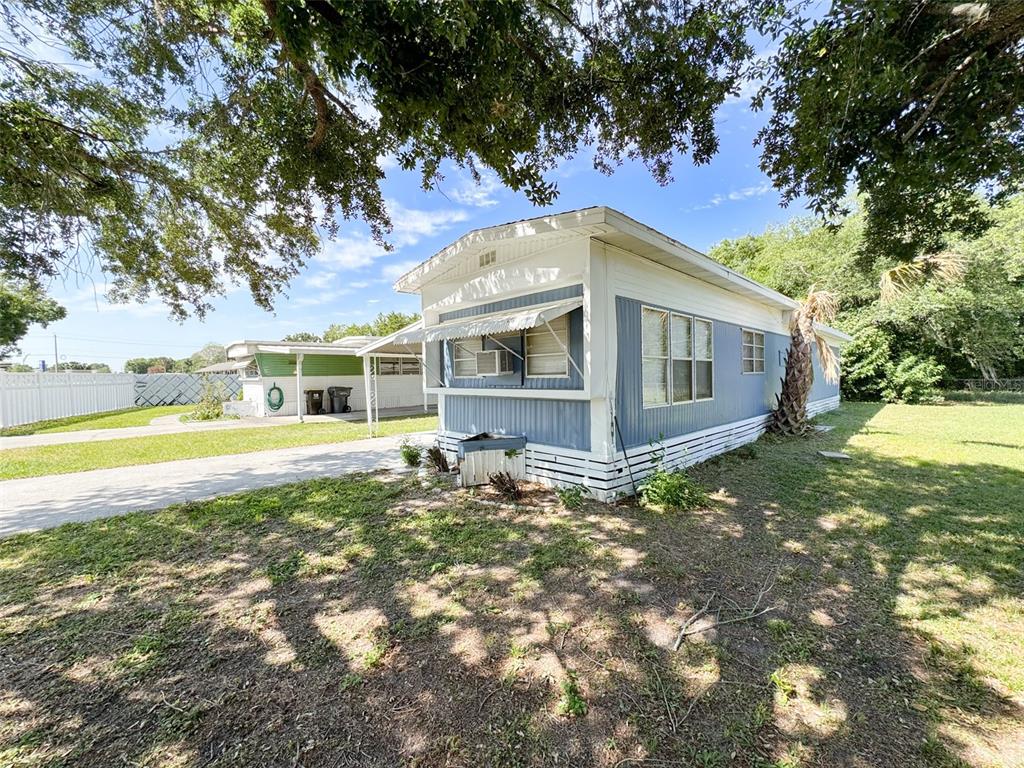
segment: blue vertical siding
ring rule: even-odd
[[[616,415],[625,448],[648,444],[661,436],[672,437],[768,413],[774,408],[776,394],[780,391],[789,336],[765,332],[765,372],[761,374],[743,374],[741,368],[741,326],[713,319],[714,365],[714,399],[648,408],[643,408],[641,369],[641,302],[616,296],[617,328],[617,366]],[[816,361],[814,386],[810,399],[815,400],[838,395],[838,385],[827,385]],[[686,313],[686,307],[658,307]]]
[[[439,322],[441,322],[499,312],[574,298],[583,296],[583,288],[582,284],[547,290],[501,300],[489,303],[439,314]]]
[[[583,388],[583,381],[579,372],[570,364],[568,377],[550,378],[527,378],[524,374],[524,361],[518,358],[513,358],[513,374],[491,377],[455,377],[453,369],[453,342],[436,342],[443,347],[443,366],[445,386],[464,388],[557,389],[578,390]],[[569,351],[578,366],[583,369],[583,310],[579,308],[568,314],[569,332]],[[523,354],[524,338],[522,332],[515,335],[500,337],[501,343],[520,354]],[[490,338],[486,338],[484,344],[484,349],[500,349],[503,347]]]
[[[585,400],[562,400],[466,395],[446,395],[444,403],[444,422],[440,425],[442,430],[472,434],[487,432],[499,434],[525,436],[528,442],[585,451],[590,449],[590,402]]]

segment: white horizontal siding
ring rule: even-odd
[[[749,328],[788,335],[788,314],[737,294],[723,289],[612,246],[606,244],[608,285],[610,296],[623,296],[660,305],[674,307],[686,312],[708,318],[726,321]]]
[[[271,416],[297,416],[296,377],[290,375],[281,377],[265,377],[260,381],[244,383],[243,398],[247,400],[258,400],[257,414]],[[378,405],[380,409],[423,405],[424,399],[421,375],[377,376]],[[354,388],[348,402],[354,411],[360,411],[366,408],[364,376],[317,376],[303,375],[302,380],[302,389],[322,389],[326,402],[328,386],[346,386]],[[280,410],[275,412],[266,407],[267,393],[275,384],[284,392],[284,403]],[[430,396],[430,403],[436,402],[436,397]]]
[[[458,309],[581,282],[589,257],[589,238],[579,234],[565,237],[516,240],[497,244],[498,262],[485,270],[480,270],[474,258],[468,260],[450,275],[424,286],[421,295],[424,317],[428,325],[437,324],[439,313],[450,312]]]

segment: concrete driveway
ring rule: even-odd
[[[406,435],[355,441],[108,469],[60,475],[0,481],[0,536],[52,527],[68,522],[85,521],[140,510],[156,510],[178,502],[209,498],[257,488],[322,477],[334,477],[348,473],[402,468],[399,447]],[[433,441],[434,432],[409,435],[410,441],[426,447]]]

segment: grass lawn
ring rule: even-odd
[[[1021,766],[1024,750],[1024,405],[912,406],[849,405],[822,419],[837,429],[812,439],[759,443],[697,468],[693,474],[713,493],[710,508],[685,513],[593,504],[569,513],[538,492],[520,507],[501,506],[437,479],[425,483],[386,475],[314,481],[0,540],[0,758],[1,765],[311,766],[794,766]],[[846,450],[853,461],[837,463],[816,456],[817,449]]]
[[[0,480],[49,475],[115,467],[148,464],[174,460],[234,454],[362,439],[368,437],[366,424],[362,422],[318,422],[281,426],[189,432],[113,440],[8,449],[0,453]],[[419,417],[403,417],[380,420],[378,435],[391,435],[436,429],[438,418],[432,414]]]
[[[14,436],[100,429],[108,429],[148,425],[153,418],[174,414],[184,414],[194,410],[195,405],[161,406],[137,408],[61,418],[0,429],[0,436]]]

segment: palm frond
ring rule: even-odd
[[[815,334],[815,339],[817,346],[818,354],[826,382],[833,385],[838,383],[840,371],[840,362],[838,357],[832,348],[824,338],[820,334]]]
[[[890,303],[901,297],[912,287],[931,277],[950,284],[961,278],[965,271],[964,259],[961,255],[951,251],[938,253],[920,256],[909,262],[898,265],[882,273],[880,280],[881,299],[883,303]]]
[[[828,324],[834,321],[838,312],[838,297],[836,293],[825,290],[815,290],[813,286],[803,303],[800,310],[814,322]]]

